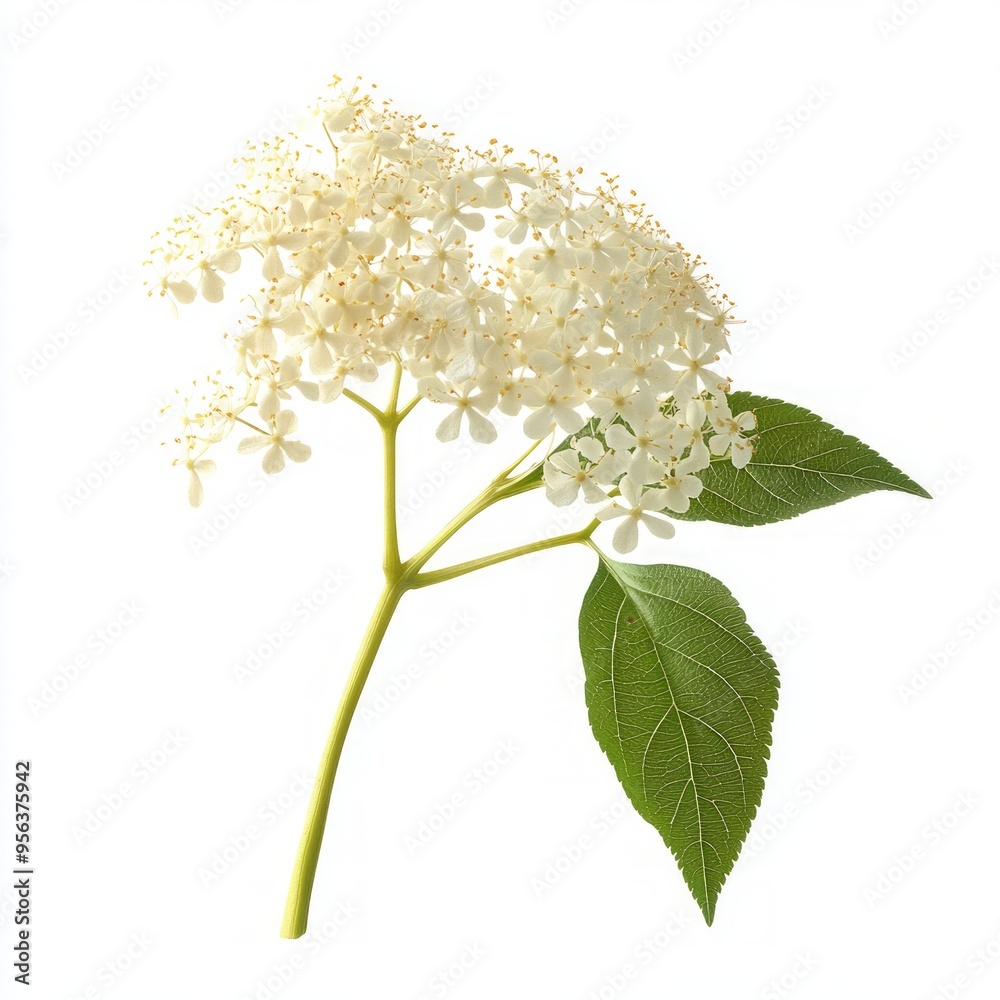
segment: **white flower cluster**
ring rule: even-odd
[[[417,392],[447,411],[436,432],[442,442],[456,438],[464,422],[475,441],[490,442],[497,434],[490,413],[522,416],[525,435],[541,441],[557,429],[579,437],[544,461],[547,495],[555,503],[614,501],[597,516],[623,519],[613,540],[621,552],[635,547],[639,522],[666,538],[673,528],[655,512],[683,512],[702,487],[697,474],[716,459],[744,466],[752,454],[753,414],[732,414],[727,403],[728,380],[710,369],[726,348],[731,304],[701,271],[702,263],[669,238],[641,206],[622,200],[614,177],[588,191],[552,157],[533,153],[531,163],[513,162],[511,150],[492,141],[485,151],[459,150],[442,134],[355,86],[344,90],[336,79],[330,94],[311,109],[304,133],[247,148],[245,179],[232,197],[213,210],[179,219],[157,241],[148,288],[179,303],[222,300],[227,280],[249,252],[259,287],[248,296],[248,314],[233,338],[237,357],[234,375],[207,379],[204,392],[187,400],[180,463],[190,472],[190,502],[202,500],[201,475],[215,468],[204,452],[240,424],[252,432],[239,443],[239,452],[261,451],[268,474],[309,457],[310,448],[295,440],[294,394],[326,403],[395,364],[416,381]]]

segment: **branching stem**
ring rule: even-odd
[[[573,543],[590,543],[590,537],[600,522],[595,520],[581,530],[519,546],[436,570],[424,571],[423,567],[460,529],[495,503],[543,485],[535,466],[517,475],[511,475],[537,447],[537,442],[474,498],[410,559],[401,562],[398,540],[396,508],[396,442],[399,425],[416,404],[418,395],[401,409],[397,408],[402,370],[397,359],[388,402],[384,411],[348,388],[342,392],[374,416],[382,431],[384,462],[384,541],[383,564],[385,583],[366,630],[339,703],[319,766],[294,867],[281,930],[283,938],[297,938],[306,932],[309,907],[337,768],[355,710],[383,639],[400,600],[407,591],[441,583],[517,557]]]

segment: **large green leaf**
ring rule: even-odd
[[[585,695],[592,728],[636,810],[659,831],[675,858],[708,923],[712,923],[720,889],[733,865],[761,800],[771,739],[771,724],[777,703],[778,681],[775,663],[747,624],[743,612],[728,589],[708,573],[673,565],[643,566],[618,563],[604,557],[585,596],[580,619],[580,642],[585,671]]]
[[[728,399],[734,415],[750,409],[756,413],[758,439],[752,461],[740,471],[728,461],[713,461],[711,467],[698,474],[705,487],[684,515],[673,515],[684,519],[712,521],[743,526],[758,525],[782,520],[876,490],[896,490],[927,498],[930,494],[867,445],[835,428],[810,411],[783,401],[736,391]]]

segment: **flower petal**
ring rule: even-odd
[[[257,434],[257,435],[245,438],[240,441],[238,447],[239,454],[249,454],[260,450],[265,447],[271,442],[268,436]]]
[[[612,541],[614,547],[618,552],[625,554],[634,550],[638,543],[638,524],[636,519],[628,516],[615,530]]]
[[[282,471],[285,465],[285,460],[283,450],[279,445],[275,443],[264,454],[262,465],[264,472],[272,475]]]
[[[188,499],[191,506],[196,508],[203,502],[204,494],[202,484],[197,472],[193,469],[190,470],[188,489]]]
[[[470,433],[474,441],[485,444],[495,441],[497,437],[497,429],[491,421],[471,407],[466,409],[466,414],[469,424]]]
[[[546,437],[552,430],[555,422],[549,407],[542,407],[529,414],[523,425],[524,433],[530,438],[539,440]]]
[[[311,448],[307,445],[298,441],[283,441],[281,447],[289,459],[298,463],[306,461],[311,455]]]
[[[283,410],[274,415],[274,422],[276,433],[283,437],[297,429],[297,417],[293,411]]]
[[[461,412],[458,408],[454,408],[441,422],[436,431],[436,436],[440,441],[445,442],[455,440],[458,436],[461,425]]]
[[[564,507],[573,504],[579,493],[579,485],[574,481],[570,480],[563,485],[555,487],[547,486],[546,491],[546,497],[549,502],[558,507]]]
[[[665,519],[646,514],[641,515],[642,522],[649,531],[656,536],[663,539],[669,539],[675,536],[675,527],[671,522]]]

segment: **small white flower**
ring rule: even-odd
[[[690,501],[701,494],[704,484],[696,475],[685,474],[679,469],[672,475],[667,475],[661,480],[659,487],[666,496],[666,506],[671,510],[677,513],[684,513],[690,508]]]
[[[574,433],[584,426],[586,420],[577,410],[577,393],[564,390],[558,383],[550,385],[540,381],[524,384],[521,388],[521,399],[534,410],[525,420],[523,427],[525,434],[530,438],[539,440],[545,437],[557,426],[567,433]]]
[[[709,440],[709,449],[713,455],[721,457],[732,448],[731,460],[734,467],[739,469],[745,467],[752,458],[753,450],[752,442],[743,436],[756,427],[756,419],[752,411],[746,411],[735,417],[716,417],[713,423],[715,432]]]
[[[567,506],[575,502],[582,489],[584,500],[589,503],[604,502],[607,498],[606,492],[598,486],[594,477],[598,465],[589,463],[579,450],[571,448],[554,453],[546,460],[543,470],[547,499],[557,506]]]
[[[440,423],[436,432],[438,439],[444,442],[455,440],[459,435],[463,417],[468,422],[470,435],[477,443],[490,443],[497,438],[497,427],[482,414],[491,410],[495,400],[493,396],[479,391],[472,395],[477,386],[474,382],[467,382],[460,386],[447,387],[435,377],[421,380],[420,390],[427,398],[454,408]]]
[[[617,499],[608,507],[596,513],[601,522],[619,518],[624,519],[615,531],[612,540],[615,549],[623,554],[633,551],[638,544],[638,525],[641,523],[656,536],[665,539],[673,538],[675,531],[673,524],[664,519],[653,516],[652,512],[662,511],[667,504],[666,491],[653,488],[640,492],[640,488],[626,478],[621,485],[624,503]]]
[[[617,452],[632,455],[627,465],[628,476],[636,485],[645,485],[657,482],[664,475],[664,465],[670,462],[674,451],[672,439],[676,432],[674,421],[663,419],[660,414],[657,420],[648,419],[638,423],[634,432],[622,423],[615,424],[608,428],[605,436],[609,446]]]
[[[296,231],[280,211],[260,212],[257,230],[249,234],[246,243],[258,247],[264,255],[262,270],[263,277],[270,282],[285,275],[285,270],[278,252],[279,247],[288,250],[296,250],[305,246],[309,239],[309,233]]]
[[[286,357],[276,366],[265,364],[260,379],[265,388],[263,393],[259,395],[257,400],[258,412],[263,418],[268,420],[278,413],[281,407],[281,401],[292,398],[288,390],[294,387],[307,399],[314,400],[318,398],[318,389],[315,383],[301,381],[302,373],[298,360],[293,357]]]
[[[227,247],[212,253],[203,254],[196,264],[196,269],[201,271],[198,290],[206,301],[215,303],[223,300],[225,284],[218,274],[219,271],[229,274],[236,272],[240,267],[241,259],[239,252],[232,248]]]
[[[376,365],[368,358],[363,356],[359,356],[349,360],[340,360],[335,364],[331,373],[332,377],[321,381],[318,386],[318,397],[320,401],[325,403],[334,401],[342,394],[346,377],[350,376],[363,383],[369,383],[375,381],[378,374]]]
[[[217,464],[211,460],[195,460],[189,457],[184,464],[189,471],[188,498],[191,507],[198,507],[203,502],[204,492],[200,477],[214,472]]]
[[[158,294],[161,298],[166,297],[170,301],[175,317],[177,314],[177,304],[185,305],[193,302],[197,294],[196,289],[184,275],[178,273],[173,268],[172,262],[175,256],[171,254],[164,254],[162,262],[156,265],[157,277],[152,280],[147,279],[144,283],[148,286],[148,295]]]
[[[676,349],[670,353],[666,360],[680,368],[672,391],[679,400],[686,402],[694,398],[703,388],[712,394],[722,391],[726,380],[708,367],[719,358],[715,346],[705,343],[702,326],[690,321]]]
[[[238,450],[241,454],[247,454],[266,448],[262,462],[263,472],[270,474],[281,472],[285,465],[285,456],[295,462],[304,462],[311,456],[311,449],[301,442],[286,440],[286,436],[297,429],[297,418],[292,411],[284,410],[277,413],[270,422],[271,428],[270,433],[261,433],[245,438],[239,443]]]
[[[435,233],[448,233],[454,225],[470,231],[481,231],[486,223],[482,215],[474,211],[468,211],[479,192],[475,184],[470,184],[468,197],[459,181],[452,181],[445,185],[438,197],[440,207],[433,219],[432,228]]]

